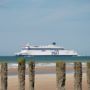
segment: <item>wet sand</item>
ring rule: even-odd
[[[57,90],[56,85],[56,75],[54,74],[37,74],[35,77],[35,90]],[[8,78],[8,90],[18,90],[18,78],[16,76],[12,76]],[[66,77],[66,90],[74,90],[74,78],[73,74],[67,74]],[[84,73],[83,78],[83,84],[82,82],[83,86],[82,84],[83,90],[87,90],[87,81],[86,83],[87,79],[86,81],[86,76]],[[26,76],[26,90],[29,90],[29,85],[28,76]]]

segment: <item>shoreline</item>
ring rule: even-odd
[[[47,66],[40,67],[42,66],[36,66],[35,69],[35,74],[56,74],[56,67],[54,66],[49,66],[51,67]],[[14,68],[16,67],[13,68],[13,67],[9,68],[8,69],[8,75],[17,75],[18,73],[18,67]],[[74,66],[73,65],[69,66],[71,65],[66,65],[66,74],[72,74],[73,73],[74,75]],[[86,66],[85,65],[83,66],[82,64],[82,72],[85,73],[86,73]],[[28,67],[26,67],[26,71],[25,74],[28,75]]]

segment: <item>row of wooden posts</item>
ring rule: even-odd
[[[66,73],[66,66],[65,62],[56,62],[56,76],[57,86],[57,90],[65,90]],[[74,74],[74,79],[75,77],[74,86],[74,90],[82,90],[82,63],[80,62],[75,62],[74,65],[74,71],[75,69]],[[25,90],[25,61],[26,60],[22,59],[18,61],[18,82],[19,80],[18,90]],[[7,90],[8,86],[7,79],[8,81],[8,67],[7,63],[1,63],[1,90]],[[35,62],[31,61],[29,63],[29,68],[28,66],[29,70],[29,90],[34,90],[35,84]],[[90,90],[90,63],[87,63],[87,78],[88,90]]]

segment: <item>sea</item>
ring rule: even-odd
[[[59,61],[63,61],[72,65],[72,63],[77,62],[79,61],[83,63],[83,64],[87,62],[90,62],[90,56],[62,56],[54,55],[56,56],[52,55],[52,56],[47,55],[45,56],[43,55],[39,56],[25,56],[27,57],[23,56],[21,56],[25,59],[26,63],[27,63],[31,61],[34,61],[36,64],[36,66],[55,66],[55,63]],[[20,56],[0,56],[0,63],[3,62],[7,62],[9,65],[9,67],[17,67],[18,65],[18,60],[22,57]]]

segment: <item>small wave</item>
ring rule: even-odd
[[[12,63],[8,65],[8,68],[17,68],[18,67],[18,63]],[[26,69],[28,66],[28,64],[26,64]]]
[[[8,65],[8,68],[17,68],[18,66],[18,64],[16,63],[12,63]]]
[[[36,63],[35,67],[36,66],[42,67],[49,66],[55,66],[57,64],[53,63]],[[13,63],[8,65],[10,69],[11,68],[17,68],[18,66],[18,64],[17,63]],[[26,64],[26,67],[28,67],[28,64]]]
[[[57,64],[53,63],[38,63],[35,65],[41,67],[44,66],[42,67],[47,66],[55,66]]]
[[[40,66],[38,67],[43,67],[48,66],[49,67],[56,66],[56,63],[36,63],[35,65],[36,67]],[[10,69],[11,68],[17,68],[18,67],[18,63],[12,63],[8,65]],[[66,63],[67,66],[74,66],[74,63]],[[85,67],[86,67],[86,63],[82,63],[82,66]],[[28,66],[28,64],[26,64],[26,69]]]

